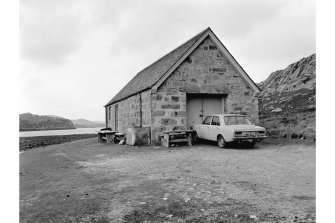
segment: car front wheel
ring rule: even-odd
[[[217,141],[218,147],[223,148],[226,146],[226,143],[223,137],[224,136],[219,135],[217,138]]]

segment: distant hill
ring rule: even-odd
[[[262,90],[259,99],[260,123],[268,129],[270,134],[277,136],[307,138],[315,137],[315,123],[316,95],[316,55],[314,54],[289,65],[287,68],[273,72],[267,79],[259,84],[259,86]]]
[[[29,113],[24,113],[19,115],[19,131],[26,131],[47,130],[52,130],[71,129],[75,129],[75,127],[71,120],[60,117],[43,115],[43,116],[36,115]]]
[[[101,127],[105,127],[105,123],[103,122],[95,121],[91,121],[84,119],[79,119],[75,120],[71,120],[77,129],[78,128],[90,128]]]

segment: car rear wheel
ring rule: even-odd
[[[198,143],[199,142],[199,138],[197,132],[195,131],[192,135],[192,145],[194,143]]]
[[[226,146],[226,143],[222,135],[220,135],[217,137],[217,141],[218,147],[223,148]]]

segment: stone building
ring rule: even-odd
[[[104,106],[106,110],[106,126],[124,133],[128,127],[151,127],[151,143],[158,144],[158,135],[163,131],[179,129],[189,129],[193,124],[201,123],[204,114],[217,113],[231,113],[244,114],[250,117],[254,123],[258,123],[258,97],[260,90],[209,27],[203,31],[141,71],[113,98]]]

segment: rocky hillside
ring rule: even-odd
[[[78,128],[90,128],[101,127],[105,127],[105,123],[103,122],[94,121],[90,121],[85,119],[78,119],[74,120],[71,120],[77,129]]]
[[[70,129],[75,129],[75,127],[73,123],[69,120],[64,118],[53,116],[42,116],[36,115],[29,113],[24,113],[19,115],[19,130],[21,131],[25,131],[46,130],[51,130]]]
[[[276,71],[270,74],[270,76],[264,81],[259,84],[259,86],[262,90],[262,95],[269,95],[277,92],[279,93],[295,91],[301,89],[314,89],[316,82],[316,53],[306,58],[304,58],[297,62],[289,65],[286,69]]]
[[[281,136],[305,138],[306,137],[315,137],[315,123],[316,95],[316,55],[314,54],[310,56],[290,65],[283,70],[275,71],[264,81],[259,84],[262,91],[259,99],[260,123],[269,129],[269,133]]]

